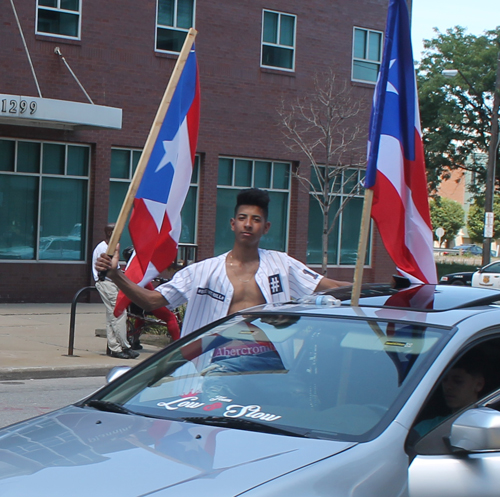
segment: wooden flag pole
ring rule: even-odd
[[[107,255],[112,257],[124,229],[127,218],[132,208],[135,195],[138,189],[154,146],[163,123],[174,93],[196,37],[197,32],[194,28],[190,28],[174,68],[151,128],[134,174],[117,220],[108,246]]]
[[[355,268],[351,299],[351,306],[358,306],[361,289],[363,274],[363,268],[366,257],[366,252],[370,226],[371,211],[373,196],[373,189],[365,189],[365,194],[363,206],[360,235],[358,246],[357,259]]]

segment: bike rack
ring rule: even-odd
[[[74,344],[75,327],[76,315],[76,305],[81,295],[86,292],[90,290],[97,290],[95,286],[82,287],[78,292],[77,292],[73,298],[71,306],[69,335],[68,356],[73,356]]]

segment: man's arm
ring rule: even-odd
[[[317,292],[321,291],[325,291],[332,288],[336,288],[346,286],[352,286],[352,282],[334,280],[326,277],[325,277],[321,279],[321,280],[318,284],[315,290]]]
[[[106,271],[106,276],[111,279],[126,296],[133,302],[146,311],[154,310],[168,305],[168,301],[163,296],[160,292],[143,288],[133,282],[118,268],[119,256],[119,247],[118,245],[112,258],[106,254],[101,254],[96,260],[95,267],[98,272],[102,271]]]

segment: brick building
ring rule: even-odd
[[[293,256],[317,268],[321,233],[316,229],[314,203],[291,173],[306,158],[290,152],[284,145],[276,110],[281,98],[293,98],[310,88],[314,74],[333,67],[338,77],[347,80],[358,98],[366,103],[366,109],[358,118],[366,130],[379,62],[388,0],[291,1],[253,2],[194,0],[146,0],[140,3],[124,0],[118,3],[89,0],[39,0],[14,2],[0,10],[0,246],[0,302],[69,302],[77,290],[92,283],[90,263],[93,248],[102,238],[104,224],[115,219],[188,28],[193,24],[199,32],[196,41],[201,90],[201,120],[195,172],[183,214],[182,257],[201,260],[231,248],[229,222],[237,189],[256,185],[270,190],[273,228],[261,246],[288,251]],[[340,279],[352,279],[362,200],[359,196],[343,214],[332,237],[329,274]],[[364,280],[387,282],[394,269],[374,229]],[[131,242],[124,234],[122,248]]]

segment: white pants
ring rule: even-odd
[[[113,313],[118,293],[118,288],[113,282],[107,280],[103,281],[96,281],[95,285],[106,308],[106,330],[108,346],[112,352],[121,352],[126,349],[130,349],[130,345],[127,340],[127,314],[125,311],[120,317],[116,318]]]

